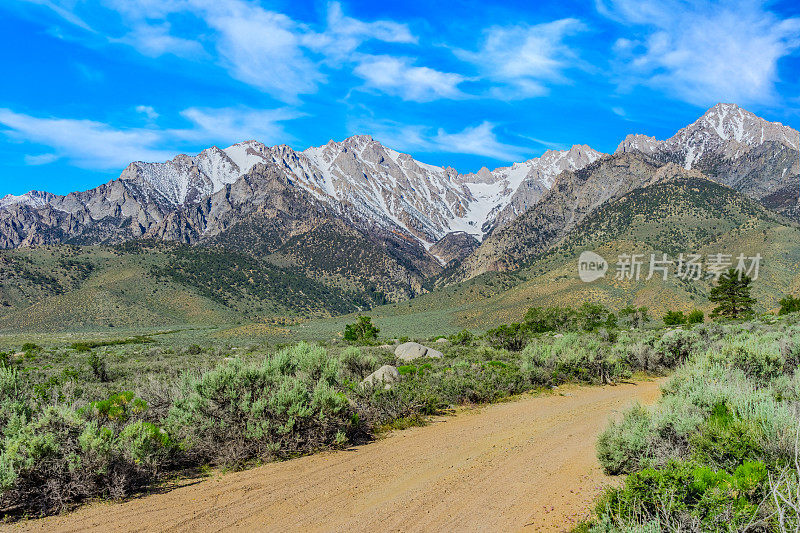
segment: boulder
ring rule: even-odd
[[[395,350],[395,355],[401,360],[405,362],[409,362],[421,357],[442,358],[443,354],[438,351],[415,342],[408,342],[398,346]]]
[[[449,343],[448,339],[444,338],[445,337],[441,337],[437,339],[436,340],[435,342],[439,344],[445,344]]]
[[[401,377],[399,371],[394,367],[390,365],[384,365],[368,376],[361,382],[361,386],[364,387],[368,386],[373,387],[383,384],[385,389],[390,389],[393,384],[400,381]]]

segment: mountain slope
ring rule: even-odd
[[[673,164],[663,165],[658,161],[639,152],[625,152],[603,158],[576,173],[566,171],[559,175],[552,187],[539,202],[507,226],[491,234],[472,255],[467,257],[450,281],[468,279],[485,272],[514,270],[544,251],[566,235],[587,216],[607,202],[617,199],[635,189],[684,175],[701,176],[700,172],[683,169]]]
[[[722,103],[714,106],[695,122],[679,131],[667,140],[661,141],[642,135],[630,135],[620,143],[615,153],[638,151],[652,156],[660,161],[677,163],[688,169],[697,169],[713,180],[732,187],[756,199],[763,200],[776,195],[783,197],[780,203],[773,201],[767,205],[771,208],[786,211],[798,204],[798,185],[800,135],[798,131],[776,122],[769,122],[735,105]]]
[[[62,245],[5,251],[0,254],[0,331],[55,331],[116,328],[159,328],[187,326],[215,326],[248,322],[288,322],[302,318],[338,315],[368,308],[385,300],[379,294],[338,288],[310,278],[294,268],[284,268],[239,252],[212,246],[193,246],[144,240],[127,243],[115,247]]]
[[[601,303],[615,310],[631,305],[648,307],[652,316],[661,317],[668,310],[712,309],[707,297],[711,285],[709,281],[684,281],[676,278],[674,264],[666,282],[658,274],[647,281],[649,255],[666,253],[673,259],[680,253],[698,253],[705,257],[718,253],[752,256],[759,252],[762,256],[759,278],[752,284],[758,312],[777,310],[779,300],[787,294],[800,292],[800,227],[763,207],[757,202],[728,187],[701,178],[677,177],[636,189],[599,207],[577,224],[568,235],[522,268],[506,272],[487,272],[463,282],[442,286],[405,304],[391,304],[373,309],[369,315],[388,332],[413,330],[425,335],[449,334],[467,328],[477,331],[520,320],[531,306],[578,306],[587,301]],[[578,275],[578,257],[583,250],[596,251],[610,263],[605,278],[589,283],[582,282]],[[615,280],[615,267],[619,255],[634,253],[646,256],[639,282]],[[306,327],[326,332],[334,331],[350,317],[309,323]]]
[[[424,164],[405,154],[386,148],[370,137],[361,135],[298,152],[284,145],[268,147],[256,141],[243,142],[224,149],[212,147],[195,156],[180,155],[165,163],[133,162],[123,171],[119,179],[92,190],[61,197],[51,195],[42,202],[31,192],[24,197],[6,197],[0,205],[0,247],[9,248],[19,246],[61,242],[113,243],[151,233],[171,212],[185,206],[201,204],[205,199],[234,183],[258,164],[273,166],[283,171],[294,186],[307,192],[316,199],[333,207],[345,204],[360,217],[391,231],[403,231],[428,248],[450,232],[463,231],[481,239],[484,233],[496,225],[506,223],[538,198],[559,171],[578,169],[603,155],[586,146],[577,146],[567,151],[548,151],[542,157],[490,171],[486,169],[474,174],[459,174],[453,169]]]
[[[358,136],[301,151],[249,141],[222,149],[212,147],[195,156],[181,155],[166,163],[131,163],[118,179],[89,190],[61,196],[38,192],[0,198],[0,248],[12,249],[58,245],[110,245],[144,240],[187,244],[194,252],[157,251],[160,263],[147,273],[169,281],[229,317],[334,314],[420,296],[434,287],[484,276],[491,272],[515,272],[546,259],[560,244],[575,238],[583,224],[601,210],[638,190],[683,179],[711,179],[757,201],[765,208],[799,220],[797,131],[777,123],[770,123],[731,104],[719,104],[665,142],[641,135],[629,136],[611,156],[581,145],[502,168],[461,175],[451,168],[428,165],[384,146],[368,136]],[[129,273],[137,269],[125,262],[96,263],[105,276],[89,275],[99,292],[87,294],[79,281],[61,282],[73,266],[50,265],[56,270],[34,269],[17,259],[21,254],[1,254],[4,279],[0,290],[16,313],[53,299],[81,296],[73,304],[79,307],[90,301],[113,301],[100,280],[114,280],[114,268]],[[208,259],[227,253],[234,259],[230,276],[215,275],[230,282],[230,292],[189,263],[216,264],[223,259]],[[494,275],[491,289],[476,280],[473,296],[492,297],[518,282],[516,274]],[[140,315],[159,317],[171,314],[149,297],[135,300],[147,303]],[[679,231],[659,244],[664,248],[687,241],[686,234]],[[678,201],[663,195],[659,200],[667,206]],[[282,300],[295,293],[298,306]],[[169,268],[179,277],[168,277]]]

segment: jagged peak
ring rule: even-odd
[[[371,135],[367,134],[356,134],[358,135],[353,135],[345,139],[343,142],[357,142],[359,143],[376,142]]]
[[[614,154],[636,151],[647,153],[653,153],[662,142],[655,137],[636,133],[638,134],[629,134],[620,142],[615,151]]]
[[[37,190],[32,190],[19,195],[8,194],[0,198],[0,208],[8,207],[8,206],[20,204],[28,205],[32,207],[39,207],[46,204],[55,196],[51,193]]]

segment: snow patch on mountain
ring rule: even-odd
[[[42,207],[48,203],[54,196],[53,194],[46,192],[33,190],[21,195],[16,195],[8,194],[0,198],[0,209],[15,205],[26,205],[35,208]]]
[[[663,142],[644,135],[628,135],[617,148],[616,153],[637,150],[647,154],[670,153],[680,156],[684,167],[689,170],[709,152],[721,155],[729,159],[737,159],[755,147],[769,141],[779,142],[795,150],[800,146],[800,141],[797,130],[777,122],[770,122],[732,103],[719,103],[711,108],[692,124],[680,130],[673,136]]]
[[[333,141],[298,152],[285,145],[268,147],[252,139],[223,149],[212,147],[195,156],[181,155],[165,163],[134,162],[123,172],[121,179],[134,181],[145,189],[153,189],[173,205],[192,203],[231,184],[258,164],[275,165],[284,171],[292,182],[313,194],[316,198],[334,205],[348,203],[364,216],[383,224],[396,226],[412,235],[427,248],[452,231],[463,231],[481,240],[500,213],[514,214],[536,200],[551,186],[556,175],[564,170],[578,170],[603,155],[586,146],[577,146],[567,151],[549,151],[538,158],[489,171],[486,167],[477,173],[459,174],[456,170],[419,162],[409,155],[385,147],[368,135],[357,135],[340,142]],[[526,181],[525,201],[515,196]],[[512,203],[517,204],[510,211],[505,209]]]

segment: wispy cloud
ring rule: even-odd
[[[467,97],[457,86],[466,79],[459,74],[443,72],[423,66],[414,66],[414,60],[408,58],[387,56],[364,56],[354,70],[355,74],[365,80],[365,87],[377,89],[387,94],[398,96],[404,100],[420,102],[427,102],[442,98],[457,99]]]
[[[150,57],[156,57],[166,54],[171,54],[179,57],[190,58],[199,58],[206,55],[202,45],[194,40],[182,38],[171,34],[169,23],[155,24],[140,23],[135,25],[131,31],[121,38],[117,39],[110,39],[111,42],[117,42],[130,45],[143,55]]]
[[[57,118],[43,118],[17,113],[7,109],[0,109],[0,123],[9,129],[4,132],[17,140],[26,141],[51,148],[57,156],[67,158],[80,167],[101,169],[120,168],[132,160],[162,160],[175,155],[158,147],[163,139],[161,132],[145,129],[135,129],[120,130],[98,121]]]
[[[291,138],[285,131],[282,123],[302,116],[300,112],[287,108],[283,108],[264,110],[256,110],[245,108],[191,108],[181,111],[181,115],[193,124],[193,128],[169,130],[164,133],[165,137],[172,137],[197,142],[220,142],[228,144],[253,139],[267,144],[286,143]]]
[[[688,2],[677,0],[598,0],[597,7],[600,13],[630,28],[631,38],[621,38],[615,43],[616,69],[621,87],[625,89],[639,84],[654,87],[690,103],[704,106],[720,101],[732,101],[742,104],[771,102],[776,98],[775,85],[778,80],[778,61],[800,47],[800,18],[781,19],[767,9],[767,3],[755,0]]]
[[[441,128],[436,129],[420,125],[408,125],[387,121],[369,121],[359,124],[360,129],[371,132],[374,137],[392,148],[413,152],[434,153],[439,152],[478,155],[502,161],[519,161],[529,156],[530,152],[527,148],[501,142],[495,132],[495,125],[486,121],[474,126],[467,127],[460,131],[451,133]]]
[[[301,37],[298,25],[291,19],[282,14],[268,11],[258,7],[241,4],[229,14],[209,16],[205,21],[219,33],[217,47],[224,63],[233,77],[269,93],[284,101],[296,101],[299,94],[313,93],[324,78],[317,65],[306,56],[301,48]]]
[[[418,39],[410,30],[407,25],[387,20],[368,22],[344,15],[340,2],[329,2],[327,6],[327,24],[325,30],[318,33],[309,31],[303,35],[303,44],[309,48],[330,58],[337,61],[346,61],[351,53],[358,49],[365,41],[374,40],[392,43],[417,43]]]
[[[573,18],[566,18],[546,23],[534,25],[494,26],[485,30],[483,43],[477,51],[455,50],[457,57],[476,65],[486,79],[501,84],[494,92],[496,96],[515,98],[535,97],[548,94],[550,84],[567,82],[565,71],[579,64],[577,53],[564,41],[568,37],[586,30],[585,23]]]
[[[43,6],[51,10],[66,21],[80,28],[91,32],[96,31],[91,27],[71,9],[57,1],[49,0],[21,0],[24,2]]]
[[[518,137],[529,140],[550,150],[568,150],[570,147],[570,145],[566,143],[556,142],[530,136],[517,134]]]
[[[26,164],[32,166],[36,166],[48,164],[54,162],[59,159],[59,155],[48,153],[43,154],[35,155],[25,155],[24,160]]]
[[[298,103],[300,95],[314,93],[327,78],[325,69],[339,69],[352,66],[355,51],[364,43],[371,40],[393,43],[416,43],[417,39],[407,25],[389,20],[364,21],[345,15],[339,2],[330,2],[327,6],[327,14],[320,30],[284,14],[264,8],[259,3],[242,0],[105,0],[104,5],[116,11],[122,19],[124,34],[120,37],[108,36],[109,42],[129,45],[146,57],[156,57],[166,54],[197,60],[210,57],[227,69],[231,77],[263,91],[284,102]],[[75,3],[55,0],[27,0],[48,6],[67,21],[83,28],[89,27],[75,14]],[[178,36],[167,19],[177,15],[189,17],[197,21],[198,37]],[[108,29],[109,34],[120,33],[117,27]]]
[[[109,124],[97,121],[50,117],[37,117],[12,111],[8,109],[0,109],[0,124],[6,128],[2,132],[18,141],[48,147],[53,153],[40,156],[26,156],[26,163],[30,165],[44,164],[63,157],[78,167],[93,169],[121,169],[133,160],[160,161],[170,159],[190,143],[219,143],[225,145],[251,138],[270,144],[287,139],[280,122],[296,117],[297,113],[287,110],[255,110],[243,108],[206,109],[190,108],[180,114],[193,125],[187,128],[163,130],[152,128],[116,128]]]

